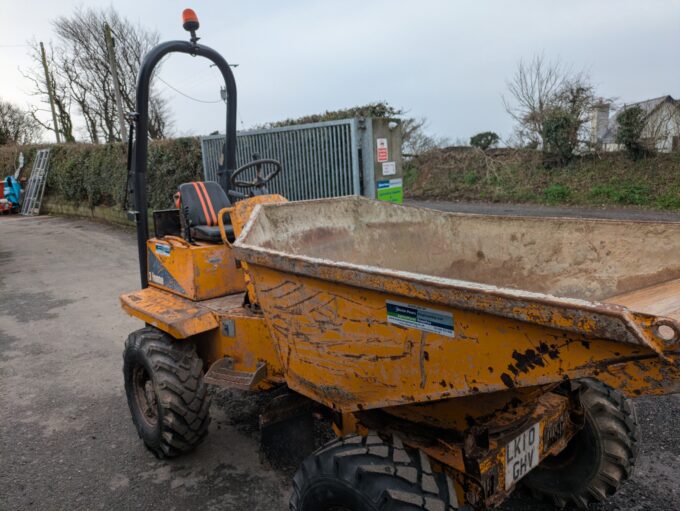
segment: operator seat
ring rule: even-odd
[[[190,182],[179,185],[180,216],[185,237],[189,240],[198,240],[221,244],[222,240],[218,224],[218,214],[221,209],[231,206],[229,199],[220,185],[215,182]],[[233,242],[235,238],[229,215],[225,215],[224,220],[225,231],[228,241]]]

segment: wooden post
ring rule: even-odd
[[[116,63],[114,48],[114,44],[109,24],[105,22],[104,25],[104,31],[108,56],[112,77],[116,103],[117,111],[119,119],[121,139],[123,141],[127,140],[127,131],[123,109]]]
[[[46,55],[44,47],[43,42],[40,42],[41,56],[42,63],[45,75],[46,84],[50,103],[52,116],[53,120],[54,129],[57,143],[61,142],[59,130],[59,124],[58,126],[56,111],[54,103],[54,93],[52,87],[52,81],[50,78],[47,64]]]

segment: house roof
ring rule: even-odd
[[[680,100],[675,100],[671,95],[666,95],[660,97],[623,105],[623,106],[609,121],[609,126],[607,131],[603,137],[602,141],[606,143],[614,143],[616,138],[616,134],[618,130],[618,116],[624,111],[632,107],[640,107],[647,117],[662,104],[666,102],[669,102],[680,107]]]

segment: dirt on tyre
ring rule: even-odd
[[[591,503],[604,501],[618,490],[622,482],[630,478],[638,453],[640,432],[633,404],[619,392],[595,380],[585,379],[581,381],[580,398],[585,415],[585,425],[560,454],[547,458],[524,478],[524,484],[538,497],[550,499],[557,508],[569,506],[584,509]]]
[[[452,481],[442,472],[433,472],[428,457],[420,451],[405,447],[397,436],[388,441],[372,433],[365,437],[352,435],[333,440],[307,458],[301,465],[294,477],[290,511],[451,511],[455,509],[456,498]]]
[[[126,394],[133,421],[145,445],[159,458],[174,457],[190,451],[200,443],[206,435],[210,420],[209,413],[210,399],[203,378],[203,365],[191,341],[179,341],[153,327],[147,327],[131,333],[125,344],[123,368]]]

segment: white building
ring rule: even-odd
[[[620,113],[629,108],[636,106],[641,108],[645,113],[645,126],[643,132],[643,139],[647,141],[650,146],[654,146],[658,151],[665,152],[680,150],[680,100],[676,100],[669,95],[662,97],[625,105],[613,115],[610,116],[611,105],[603,102],[596,105],[591,113],[591,142],[594,146],[607,151],[614,151],[622,149],[621,145],[616,143],[616,134],[618,130],[617,118]]]

